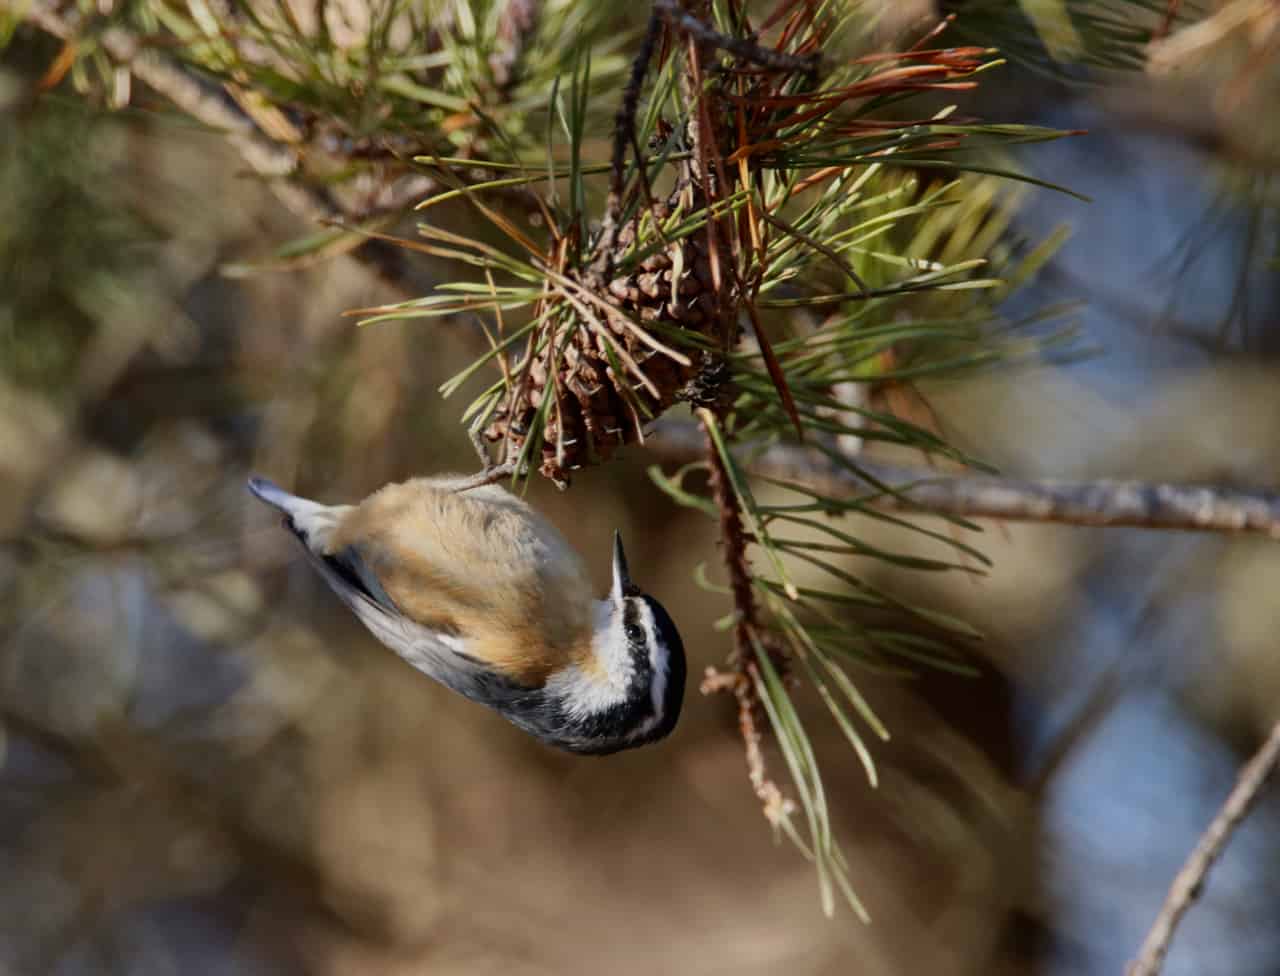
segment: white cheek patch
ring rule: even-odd
[[[608,711],[626,701],[625,685],[620,687],[598,676],[584,672],[576,666],[571,666],[551,676],[545,686],[547,693],[560,701],[566,715],[573,720],[582,720]]]
[[[614,614],[607,605],[600,605],[597,612],[597,629],[593,644],[593,652],[598,668],[585,671],[577,666],[571,666],[551,676],[547,681],[546,689],[549,694],[560,700],[565,711],[571,718],[580,720],[609,710],[625,702],[634,667],[627,644],[621,617]]]
[[[592,648],[594,660],[591,667],[569,666],[552,674],[543,687],[547,697],[557,702],[565,717],[572,722],[586,721],[628,704],[633,693],[643,694],[640,704],[649,704],[649,714],[635,727],[617,730],[615,742],[629,742],[646,737],[665,720],[665,700],[669,683],[669,651],[662,643],[652,613],[645,607],[640,607],[635,623],[643,629],[650,675],[648,685],[645,689],[632,689],[636,676],[636,649],[631,646],[626,635],[624,617],[611,602],[602,602],[597,608],[596,622],[597,626]]]

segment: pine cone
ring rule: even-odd
[[[703,386],[713,386],[721,375],[720,358],[673,344],[671,337],[650,329],[654,323],[715,339],[721,336],[705,233],[698,231],[651,254],[630,271],[610,278],[601,297],[618,311],[607,314],[597,306],[591,308],[597,323],[605,323],[609,337],[575,309],[567,317],[574,334],[566,339],[563,324],[513,384],[512,399],[497,411],[485,435],[490,441],[506,441],[508,459],[521,452],[545,393],[556,351],[563,347],[551,406],[546,416],[539,471],[558,483],[566,482],[569,471],[609,458],[618,446],[640,439],[644,424]],[[618,231],[615,254],[625,255],[635,240],[639,225],[634,221]],[[664,220],[676,207],[678,194],[654,207],[654,217]],[[684,363],[655,347],[655,343],[682,354]],[[569,273],[584,285],[590,275]],[[648,211],[642,207],[640,219],[648,221]],[[673,295],[672,276],[679,276]]]

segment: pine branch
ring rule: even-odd
[[[1157,976],[1162,967],[1175,931],[1182,918],[1202,893],[1208,873],[1237,828],[1257,800],[1261,791],[1280,762],[1280,721],[1278,721],[1259,750],[1241,769],[1235,787],[1196,845],[1188,859],[1175,878],[1164,903],[1134,962],[1128,967],[1126,976]]]
[[[296,180],[302,165],[297,151],[269,136],[250,118],[212,86],[197,79],[179,63],[156,49],[143,46],[137,37],[122,28],[112,27],[96,36],[104,51],[117,63],[128,68],[134,76],[196,121],[222,132],[247,166],[264,180],[285,207],[303,220],[318,225],[345,224],[358,220],[362,216],[347,211],[333,194],[321,187],[304,185]],[[406,293],[412,292],[403,250],[383,240],[368,237],[351,254],[371,269],[382,281]],[[46,0],[32,0],[24,19],[48,34],[73,43],[86,24],[75,12],[61,13],[59,4]]]
[[[1128,527],[1261,535],[1280,540],[1280,492],[1215,486],[1109,480],[1086,481],[1032,480],[965,474],[949,474],[927,469],[882,464],[858,458],[855,465],[869,477],[863,477],[806,447],[778,443],[757,454],[742,453],[744,464],[755,474],[802,483],[833,498],[845,498],[865,492],[869,503],[883,509],[950,516],[1107,527]],[[674,459],[687,460],[698,456],[699,433],[692,424],[666,421],[657,428],[657,436],[647,442],[651,450]],[[876,492],[872,482],[894,485],[897,493]]]
[[[734,652],[739,670],[745,673],[745,667],[752,657],[752,639],[758,629],[757,608],[746,556],[747,538],[743,526],[740,506],[723,461],[716,446],[712,431],[717,421],[713,413],[705,408],[698,411],[703,427],[703,450],[708,464],[711,492],[718,510],[721,534],[722,557],[729,577],[734,606]]]
[[[712,434],[716,419],[710,410],[699,410],[702,421],[703,451],[709,468],[711,492],[719,515],[722,556],[729,578],[734,608],[733,640],[733,670],[725,673],[709,668],[699,689],[705,695],[727,691],[734,695],[738,705],[739,730],[743,741],[750,782],[762,805],[766,819],[777,828],[789,814],[792,805],[767,773],[758,726],[761,704],[756,690],[759,679],[754,647],[759,631],[756,601],[746,556],[747,541],[738,500]]]

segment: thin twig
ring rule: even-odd
[[[600,235],[596,246],[597,254],[590,270],[602,285],[612,270],[614,253],[621,228],[626,153],[628,146],[636,144],[634,133],[640,95],[662,26],[662,22],[655,8],[651,13],[640,48],[632,63],[631,73],[615,118],[609,190]],[[637,152],[637,163],[641,180],[646,180],[644,159]]]
[[[722,556],[728,575],[733,600],[735,620],[733,629],[734,653],[739,672],[743,674],[746,663],[751,660],[753,652],[752,634],[755,629],[757,608],[746,555],[747,542],[738,499],[711,432],[712,425],[716,423],[715,414],[704,408],[698,411],[703,423],[703,449],[709,470],[710,489],[719,513],[721,534]]]
[[[928,469],[882,464],[859,457],[855,465],[865,478],[810,448],[782,443],[755,454],[742,453],[743,463],[755,474],[800,483],[834,499],[867,495],[867,503],[880,509],[951,516],[1078,525],[1213,532],[1225,534],[1259,534],[1280,540],[1280,492],[1204,485],[1108,480],[1087,481],[1033,480],[966,474],[942,474]],[[675,458],[690,459],[701,455],[698,429],[690,423],[663,422],[650,440],[649,449]],[[874,484],[894,485],[895,493],[883,493]]]
[[[757,617],[758,608],[746,554],[748,539],[743,524],[739,500],[712,435],[712,426],[718,422],[713,412],[705,408],[698,411],[703,425],[703,449],[708,466],[710,486],[719,514],[723,563],[728,573],[734,608],[732,672],[722,672],[708,668],[700,689],[703,694],[727,691],[734,695],[738,705],[739,730],[743,741],[750,783],[762,805],[765,816],[775,827],[789,816],[792,804],[767,774],[758,725],[760,703],[757,696],[758,672],[754,657],[761,635]],[[784,674],[785,661],[779,659],[775,666]]]
[[[712,47],[724,50],[744,61],[772,71],[799,72],[812,75],[821,67],[821,55],[817,53],[806,55],[794,55],[787,52],[760,46],[752,40],[723,34],[706,25],[702,20],[682,9],[677,0],[654,0],[654,11],[661,14],[669,23],[700,43]]]
[[[1277,721],[1263,745],[1241,769],[1235,786],[1175,878],[1162,907],[1135,960],[1127,969],[1127,976],[1156,976],[1161,969],[1175,931],[1182,918],[1202,892],[1208,872],[1222,852],[1235,830],[1251,809],[1270,776],[1280,763],[1280,721]]]
[[[759,669],[752,663],[740,670],[722,671],[707,667],[699,692],[705,695],[721,692],[731,692],[737,701],[739,732],[743,742],[749,782],[761,805],[766,819],[776,827],[782,824],[794,810],[794,802],[785,796],[777,785],[768,775],[762,747],[763,737],[756,722],[759,705],[755,691]]]
[[[515,474],[517,470],[517,461],[505,461],[501,463],[488,466],[479,472],[454,483],[450,487],[450,491],[454,493],[462,493],[493,484]]]

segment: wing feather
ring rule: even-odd
[[[525,685],[540,686],[550,673],[589,654],[591,633],[590,585],[580,560],[561,535],[522,501],[497,487],[456,494],[432,479],[419,479],[385,488],[371,496],[344,519],[330,539],[324,559],[335,561],[330,572],[349,574],[344,579],[384,609],[389,607],[417,627],[441,635],[458,651]]]
[[[339,551],[319,557],[338,577],[355,590],[364,598],[376,604],[388,612],[397,613],[401,612],[383,586],[376,574],[372,571],[356,546],[348,545]]]

